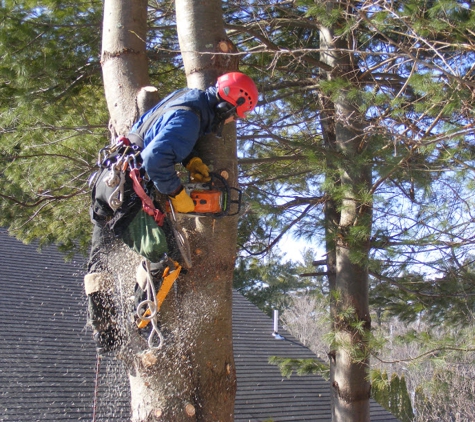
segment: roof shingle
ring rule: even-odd
[[[0,228],[0,368],[0,421],[91,421],[93,409],[96,356],[90,333],[85,329],[86,315],[86,300],[83,288],[84,259],[80,258],[67,263],[55,247],[48,247],[40,254],[35,245],[26,245],[9,236],[6,229]],[[329,382],[315,375],[283,377],[277,367],[267,363],[270,356],[305,358],[315,358],[314,354],[295,340],[288,332],[279,327],[279,332],[290,341],[277,340],[272,336],[273,321],[238,293],[233,292],[233,339],[238,385],[235,408],[235,422],[259,422],[271,419],[276,422],[297,421],[331,421]],[[97,421],[128,421],[130,409],[128,383],[121,363],[111,358],[102,358],[97,410]],[[397,422],[395,418],[372,400],[371,407],[371,421],[376,422]]]

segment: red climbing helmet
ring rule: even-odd
[[[254,109],[258,101],[258,90],[253,80],[248,76],[239,72],[231,72],[221,75],[217,80],[217,87],[220,98],[236,107],[236,112],[239,117],[245,118],[247,114]]]

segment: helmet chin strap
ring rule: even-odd
[[[225,121],[230,117],[234,116],[236,113],[236,107],[227,102],[223,101],[218,103],[215,109],[215,116],[213,121],[211,130],[215,133],[217,137],[221,138],[224,125]]]
[[[215,108],[215,117],[213,121],[212,127],[212,131],[217,135],[215,136],[222,137],[222,133],[225,121],[229,118],[237,115],[237,107],[245,103],[245,99],[241,96],[237,101],[236,107],[226,101],[222,101],[217,104]]]

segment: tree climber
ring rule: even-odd
[[[204,91],[197,89],[183,89],[174,92],[140,117],[124,140],[139,148],[142,165],[157,191],[169,197],[176,212],[187,213],[194,211],[194,203],[184,188],[175,170],[175,164],[182,163],[189,172],[191,179],[200,182],[209,182],[209,167],[195,154],[194,147],[199,138],[211,132],[221,136],[222,126],[238,118],[245,118],[247,114],[255,108],[258,98],[258,91],[252,79],[246,75],[239,72],[232,72],[220,76],[215,87],[210,87]],[[95,178],[92,193],[91,219],[94,225],[91,250],[84,282],[88,301],[88,324],[92,326],[98,351],[105,352],[115,349],[121,342],[117,325],[114,319],[115,311],[111,293],[114,281],[111,274],[114,263],[108,260],[109,255],[120,238],[130,246],[123,234],[125,229],[134,242],[141,242],[146,234],[138,230],[127,230],[141,205],[133,191],[129,177],[124,181],[123,192],[124,201],[115,210],[110,201],[101,200],[101,190],[108,190],[103,176]],[[154,277],[161,275],[167,254],[162,254],[146,258],[152,262],[149,269]],[[168,255],[179,260],[179,253],[165,221],[163,228],[167,236]],[[141,264],[137,270],[137,286],[142,287],[148,273]]]

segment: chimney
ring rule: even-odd
[[[279,313],[278,309],[273,311],[274,319],[274,330],[272,334],[276,340],[283,340],[284,338],[278,332]]]

